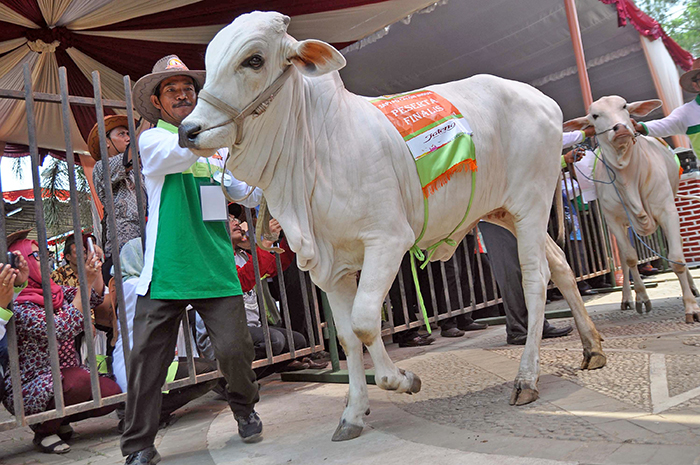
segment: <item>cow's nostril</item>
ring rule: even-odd
[[[191,128],[188,128],[187,132],[187,136],[188,140],[192,141],[196,139],[202,127],[198,125]]]

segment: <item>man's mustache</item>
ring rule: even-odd
[[[186,101],[182,101],[181,103],[175,104],[171,107],[173,108],[177,108],[181,107],[186,106],[190,107],[193,106],[192,102]]]

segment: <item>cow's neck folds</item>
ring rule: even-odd
[[[311,140],[311,131],[308,125],[310,96],[300,73],[295,72],[276,95],[264,113],[259,116],[246,118],[242,144],[233,150],[228,166],[239,179],[263,189],[271,213],[282,224],[291,247],[297,255],[301,269],[313,269],[318,262],[318,250],[311,225],[310,199],[316,174],[315,150]]]

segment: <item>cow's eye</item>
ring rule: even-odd
[[[593,114],[591,115],[594,120],[598,118],[600,116],[596,114]]]
[[[624,104],[623,106],[623,110],[627,110],[627,104]]]
[[[259,69],[263,66],[264,62],[264,60],[261,56],[256,54],[244,61],[243,66],[249,67],[255,70]]]

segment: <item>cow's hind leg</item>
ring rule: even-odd
[[[535,401],[539,395],[537,385],[539,374],[539,349],[543,331],[545,297],[546,299],[546,286],[550,277],[549,269],[546,258],[545,246],[547,237],[546,226],[546,221],[532,212],[530,216],[516,221],[515,228],[518,245],[518,254],[522,271],[522,282],[526,305],[528,312],[528,330],[527,339],[510,401],[510,405],[523,405]]]
[[[351,315],[353,302],[356,296],[357,289],[356,278],[353,273],[342,278],[336,285],[334,291],[327,293],[337,331],[338,338],[346,354],[349,380],[349,390],[346,408],[343,413],[338,427],[332,437],[332,441],[340,441],[352,439],[360,436],[364,426],[363,416],[369,409],[369,403],[362,350],[362,344],[355,334],[352,329]]]
[[[580,335],[583,347],[583,358],[581,369],[596,369],[605,366],[606,360],[601,343],[602,339],[596,329],[586,310],[582,299],[577,287],[573,272],[566,261],[564,253],[551,238],[547,236],[546,251],[552,280],[566,299],[572,312],[574,320]]]
[[[700,308],[697,303],[691,287],[692,279],[685,263],[682,248],[682,244],[680,234],[680,224],[678,214],[674,204],[659,218],[659,222],[668,241],[669,258],[671,261],[671,266],[678,278],[681,286],[683,299],[685,310],[685,319],[686,323],[700,322]]]

